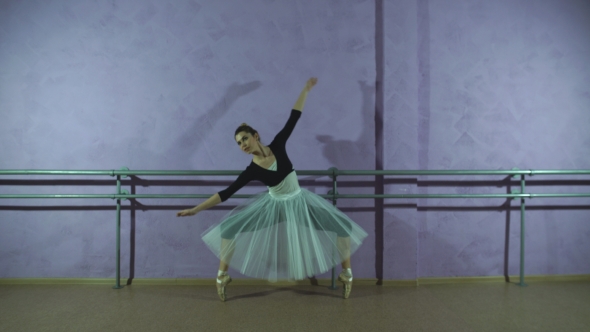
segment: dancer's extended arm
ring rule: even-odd
[[[305,86],[301,93],[300,94],[293,108],[293,109],[301,112],[303,109],[307,96],[308,93],[311,89],[317,82],[317,78],[313,77],[307,81]]]
[[[237,191],[249,182],[252,178],[251,172],[247,169],[241,173],[235,181],[227,188],[213,195],[205,201],[191,209],[184,210],[177,213],[177,216],[191,216],[197,213],[210,208],[226,200],[230,197]]]
[[[198,205],[190,209],[184,210],[177,213],[178,218],[179,217],[184,216],[191,216],[196,214],[197,213],[210,208],[220,203],[221,203],[221,199],[218,193],[216,193],[209,198],[205,201]]]

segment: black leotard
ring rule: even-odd
[[[283,129],[279,132],[268,146],[275,156],[277,163],[277,170],[273,171],[265,169],[252,161],[249,165],[227,189],[218,192],[222,202],[225,201],[246,184],[253,180],[259,180],[267,186],[273,186],[277,185],[289,174],[293,171],[293,166],[287,155],[285,147],[287,139],[289,138],[297,122],[301,115],[301,111],[292,110],[289,118]]]

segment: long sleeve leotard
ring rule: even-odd
[[[252,161],[247,167],[230,186],[218,193],[222,202],[225,201],[246,184],[253,180],[259,180],[267,186],[276,186],[289,174],[293,171],[293,166],[287,155],[285,146],[287,140],[290,136],[297,122],[301,115],[301,111],[292,110],[289,118],[283,129],[279,132],[268,146],[275,156],[277,163],[277,170],[273,171],[265,169]]]

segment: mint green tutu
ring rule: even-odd
[[[258,194],[235,208],[218,224],[213,226],[202,234],[202,239],[216,256],[244,275],[269,281],[286,280],[299,280],[323,273],[350,257],[360,246],[367,233],[343,213],[322,197],[300,187],[294,170],[277,186],[269,187],[269,191]]]

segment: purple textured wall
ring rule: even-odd
[[[271,1],[123,1],[119,2],[69,1],[8,1],[0,1],[0,169],[167,169],[242,169],[249,161],[232,142],[233,129],[243,121],[255,126],[267,142],[280,128],[308,76],[319,76],[319,84],[310,94],[304,114],[288,145],[295,169],[374,169],[379,160],[385,169],[496,169],[523,168],[590,169],[590,53],[589,4],[585,1],[429,1],[425,0]],[[426,277],[498,275],[518,273],[518,213],[502,210],[503,200],[384,200],[384,215],[375,214],[372,200],[340,200],[338,204],[371,235],[352,260],[356,277],[373,278],[380,268],[385,279]],[[0,212],[0,277],[114,277],[114,213],[112,200],[3,200]],[[236,200],[192,218],[174,218],[175,211],[195,200],[138,200],[136,211],[122,211],[122,276],[213,278],[218,262],[200,241],[199,234],[222,217]],[[587,200],[529,200],[526,273],[530,274],[590,274],[590,226]],[[507,180],[495,178],[447,178],[423,177],[404,180],[385,179],[386,193],[489,192],[505,193]],[[2,193],[114,193],[113,179],[81,177],[91,187],[63,181],[54,186],[18,186],[3,177]],[[222,187],[178,186],[197,179],[142,177],[134,180],[136,193],[210,193]],[[374,193],[370,177],[341,178],[340,193]],[[318,193],[326,193],[326,178],[300,177],[305,186]],[[556,190],[546,180],[530,191]],[[558,189],[563,192],[588,191],[587,186]],[[382,151],[376,148],[375,131],[382,133]],[[244,193],[264,190],[260,185],[243,189]],[[375,122],[375,112],[383,114],[383,120]],[[563,210],[562,204],[579,207]]]
[[[431,1],[428,9],[418,10],[419,15],[429,16],[429,51],[427,55],[418,54],[419,61],[429,62],[428,66],[419,66],[419,73],[430,81],[419,85],[419,103],[427,96],[424,113],[418,107],[418,116],[426,118],[424,128],[419,121],[419,167],[431,169],[509,169],[513,167],[545,169],[590,169],[590,67],[587,61],[590,57],[590,4],[586,1]],[[428,211],[421,214],[418,226],[420,243],[418,271],[420,276],[459,275],[501,275],[504,271],[504,255],[508,256],[508,273],[517,275],[519,258],[519,213],[514,211],[510,217],[512,226],[506,236],[506,212],[484,210],[483,206],[498,206],[503,202],[496,200],[487,202],[466,200],[449,202],[428,202],[423,208]],[[534,210],[543,205],[588,204],[588,200],[560,200],[528,200],[529,207],[526,252],[526,272],[530,274],[576,274],[590,272],[589,210]],[[447,212],[438,206],[442,205],[481,206],[482,211],[459,211]],[[456,192],[506,192],[505,188],[461,187]],[[556,189],[531,185],[529,181],[529,192],[545,192]],[[532,181],[564,179],[553,177],[531,177]],[[440,189],[425,187],[426,192],[435,192]],[[581,188],[561,188],[567,193]],[[509,245],[508,254],[504,251],[507,236]]]

